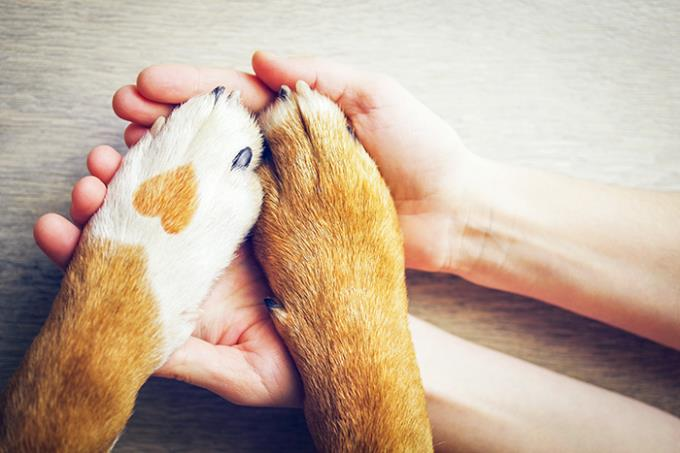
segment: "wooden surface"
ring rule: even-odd
[[[186,62],[248,68],[250,54],[257,47],[289,54],[321,54],[393,75],[454,126],[471,149],[485,156],[591,179],[660,189],[680,189],[680,4],[676,1],[591,2],[596,6],[580,6],[572,2],[528,2],[517,0],[492,2],[344,2],[332,7],[323,2],[197,2],[185,7],[169,2],[0,2],[0,387],[6,382],[46,316],[61,275],[36,248],[31,235],[32,222],[44,211],[68,212],[70,187],[85,171],[85,154],[95,144],[108,143],[122,150],[122,123],[110,110],[110,96],[120,85],[133,82],[138,69],[157,62]],[[680,416],[680,353],[538,302],[477,287],[453,277],[409,273],[412,312],[460,336],[643,401]],[[134,417],[117,447],[117,451],[310,450],[310,443],[300,411],[238,408],[205,391],[177,382],[154,379],[144,387]]]

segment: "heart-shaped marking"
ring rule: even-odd
[[[133,207],[142,215],[152,217],[159,216],[163,229],[170,234],[177,234],[188,226],[197,208],[197,179],[192,164],[187,164],[170,171],[152,177],[143,182],[136,190],[133,196]]]

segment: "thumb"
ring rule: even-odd
[[[252,65],[257,77],[271,89],[277,92],[283,84],[294,87],[298,80],[303,80],[313,89],[318,91],[337,103],[346,111],[355,104],[358,98],[365,95],[365,87],[371,78],[370,74],[360,71],[339,63],[326,59],[312,57],[300,58],[290,58],[280,57],[271,53],[257,50],[252,57]]]
[[[195,337],[190,337],[186,343],[171,355],[169,359],[155,372],[156,376],[178,380],[207,389],[215,393],[234,404],[260,406],[268,404],[267,398],[268,392],[261,392],[261,379],[245,357],[245,352],[236,347],[221,345],[215,345]]]

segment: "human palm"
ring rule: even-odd
[[[282,341],[276,332],[263,301],[270,293],[266,280],[252,256],[249,243],[241,248],[237,257],[218,279],[202,306],[200,316],[191,338],[157,371],[156,375],[174,378],[204,387],[237,404],[253,406],[298,406],[301,402],[301,388],[295,367]]]
[[[406,263],[407,267],[431,271],[442,271],[451,265],[449,252],[451,248],[431,238],[454,238],[456,232],[462,233],[463,226],[454,222],[462,216],[455,210],[461,206],[457,201],[469,176],[474,173],[470,168],[480,161],[466,149],[452,128],[392,79],[381,76],[370,76],[366,81],[356,81],[363,88],[354,96],[340,96],[344,110],[348,112],[356,134],[368,152],[378,165],[382,175],[389,187],[397,210],[404,239]]]

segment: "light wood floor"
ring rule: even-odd
[[[469,148],[484,156],[595,180],[656,189],[680,189],[680,4],[676,1],[599,1],[588,7],[565,1],[385,2],[222,2],[206,0],[180,6],[177,2],[34,1],[0,2],[0,384],[4,385],[47,314],[61,275],[35,247],[31,233],[32,222],[42,213],[55,210],[67,215],[71,185],[86,173],[84,156],[91,146],[107,142],[122,150],[123,123],[112,114],[109,100],[116,87],[134,82],[137,71],[154,62],[181,62],[249,68],[249,54],[258,47],[287,54],[321,54],[394,76],[457,129]],[[569,375],[630,396],[680,416],[680,353],[532,300],[473,286],[454,277],[409,273],[412,312],[460,336]],[[243,408],[230,405],[209,392],[177,382],[153,379],[144,387],[134,416],[116,450],[122,451],[304,451],[312,448],[300,411]],[[427,149],[413,151],[426,157]]]

